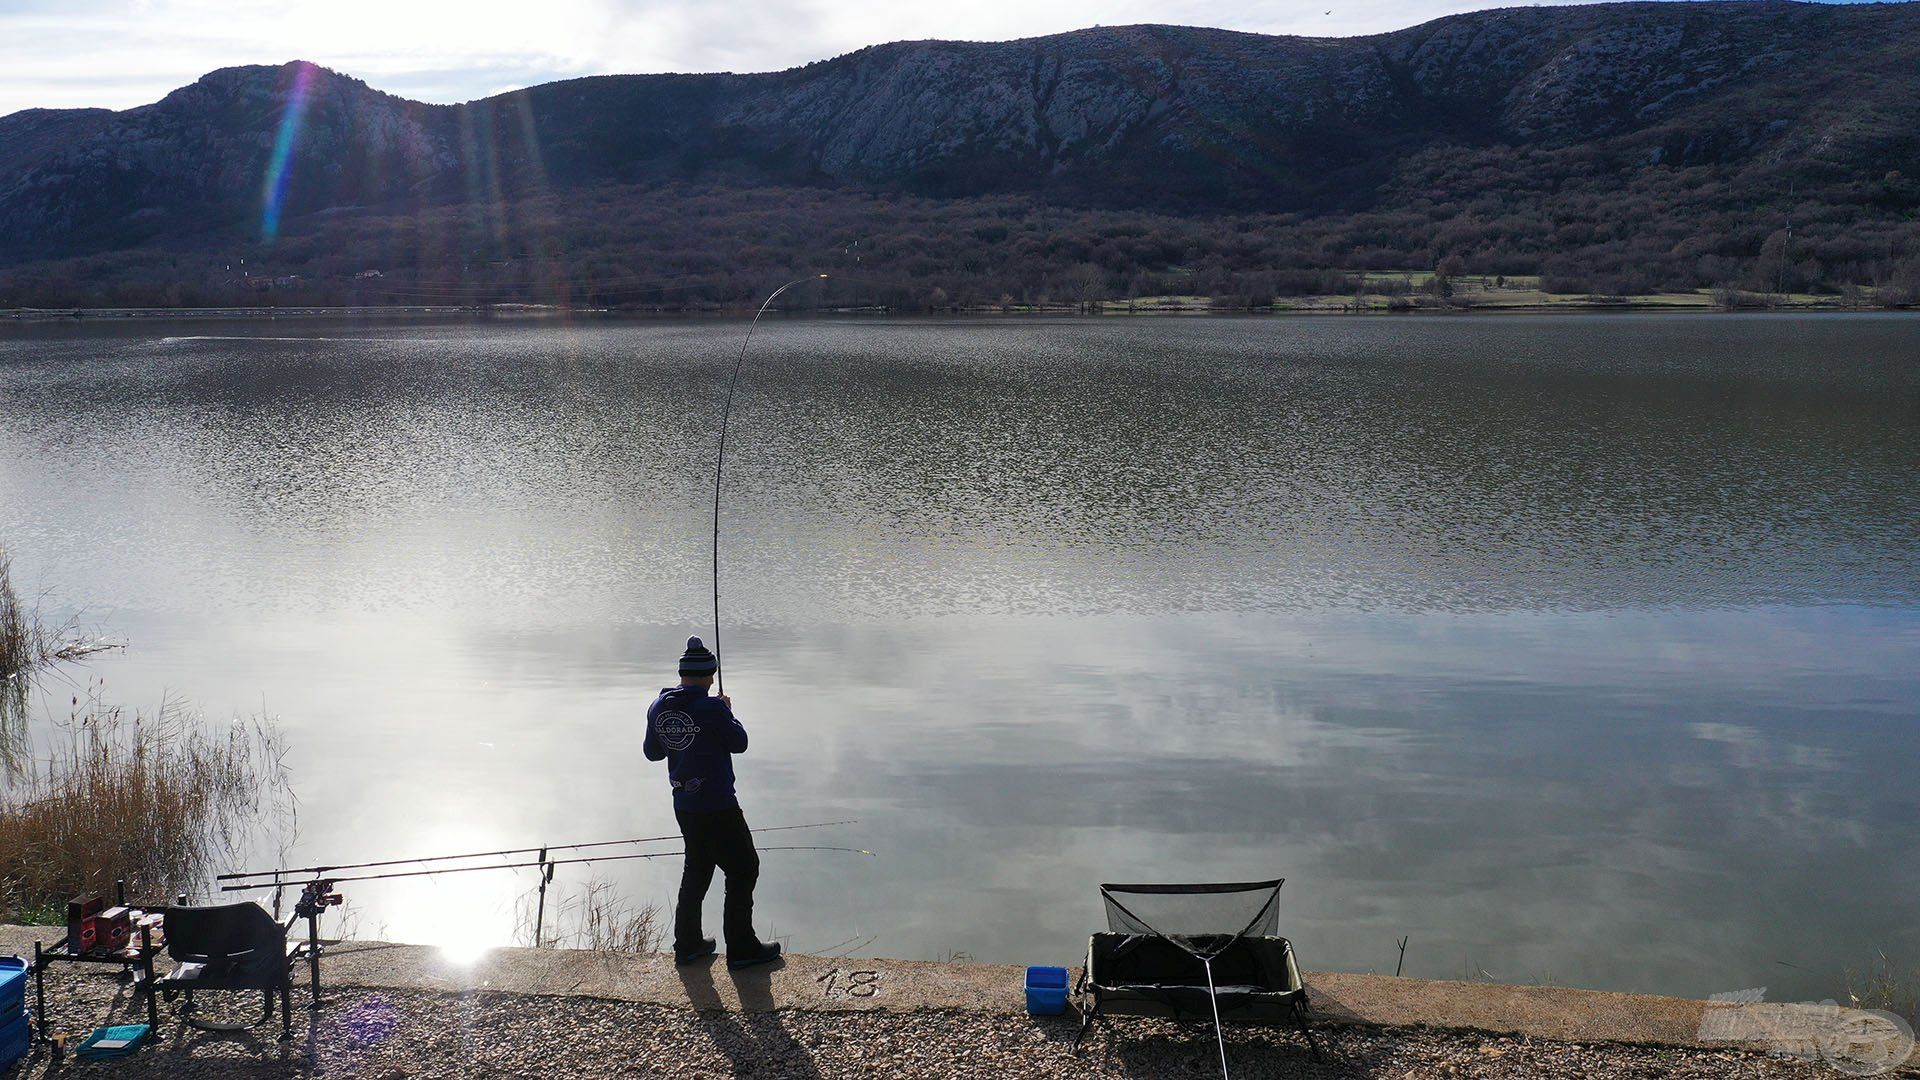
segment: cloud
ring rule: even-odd
[[[1150,22],[1216,26],[1252,32],[1331,36],[1384,32],[1448,14],[1494,5],[1474,0],[1261,0],[1232,7],[1192,0],[1063,0],[984,0],[965,6],[885,3],[868,0],[744,0],[721,5],[695,0],[398,0],[335,0],[326,4],[262,0],[0,0],[0,114],[27,107],[128,107],[144,104],[218,67],[309,59],[366,80],[378,88],[429,101],[465,100],[558,78],[606,73],[780,70],[887,41],[930,38],[1008,40],[1106,24]]]

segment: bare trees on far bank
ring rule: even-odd
[[[1181,213],[1054,204],[1026,194],[940,199],[822,188],[606,187],[503,204],[482,219],[460,204],[396,213],[365,209],[291,221],[274,244],[205,240],[0,269],[0,308],[548,305],[646,311],[710,310],[746,306],[795,273],[833,273],[811,296],[825,306],[886,306],[898,310],[1069,308],[1163,296],[1219,298],[1219,308],[1265,307],[1274,297],[1349,296],[1386,274],[1420,274],[1416,287],[1445,291],[1459,279],[1533,278],[1554,295],[1626,296],[1721,289],[1726,294],[1821,296],[1862,307],[1920,304],[1920,216],[1842,188],[1802,188],[1790,237],[1776,210],[1755,205],[1734,180],[1713,180],[1656,194],[1597,185],[1499,200],[1441,187],[1374,209],[1316,213]]]

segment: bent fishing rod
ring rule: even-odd
[[[296,868],[280,868],[255,872],[239,872],[217,875],[214,880],[224,882],[260,878],[279,879],[324,874],[339,870],[360,870],[393,866],[511,856],[552,851],[573,851],[635,844],[682,840],[679,834],[661,836],[568,844],[554,844],[483,852],[324,865]],[[857,824],[857,819],[749,829],[754,833],[794,830]],[[484,866],[461,869],[499,869],[506,864],[488,864]]]
[[[809,281],[828,279],[828,275],[823,273],[814,276],[797,278],[782,285],[767,296],[751,321],[732,371],[723,407],[721,428],[716,459],[712,524],[712,583],[714,631],[712,650],[716,658],[715,672],[718,692],[724,696],[724,670],[722,657],[719,597],[719,557],[720,511],[725,452],[732,404],[754,332],[760,319],[778,297],[791,288]]]
[[[724,660],[721,648],[721,627],[719,597],[719,557],[720,511],[724,473],[724,461],[731,409],[741,374],[757,324],[776,299],[791,288],[808,282],[829,279],[830,274],[820,273],[786,282],[770,293],[759,307],[750,323],[730,377],[722,412],[722,423],[716,457],[712,523],[712,602],[714,631],[711,650],[716,658],[715,674],[718,694],[724,694]],[[846,274],[830,275],[835,280],[856,282],[911,291],[930,291],[930,287]]]
[[[455,867],[337,876],[329,874],[315,875],[312,880],[333,884],[430,876],[467,872],[531,868],[545,869],[557,866],[631,860],[642,860],[684,855],[684,850],[580,857],[565,859]],[[804,845],[760,847],[756,851],[830,851],[857,854],[877,858],[878,854],[870,850],[845,847]],[[222,885],[218,891],[232,892],[299,884],[307,879],[303,876],[288,882],[251,882]]]

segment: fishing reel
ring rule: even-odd
[[[321,879],[309,883],[304,887],[300,897],[295,906],[294,913],[297,918],[314,918],[321,914],[326,907],[341,905],[344,901],[343,894],[332,891],[334,884],[332,880]]]

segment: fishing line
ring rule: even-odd
[[[1211,957],[1202,957],[1208,984],[1209,998],[1212,1008],[1223,1080],[1230,1080],[1224,1041],[1224,1032],[1221,1024],[1217,1001],[1218,992],[1211,969]]]

